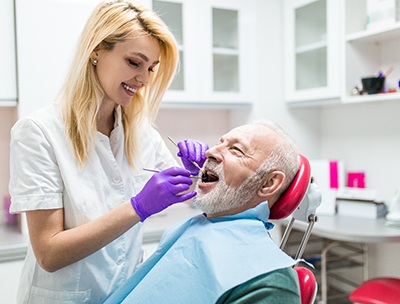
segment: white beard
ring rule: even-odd
[[[226,184],[221,165],[217,165],[214,163],[209,163],[207,167],[211,169],[219,176],[219,180],[215,188],[210,192],[206,194],[202,193],[201,189],[196,184],[196,190],[198,194],[193,198],[193,204],[202,211],[207,214],[212,214],[224,212],[232,209],[236,209],[242,207],[248,203],[256,194],[261,185],[259,174],[255,173],[247,178],[238,188],[232,188]]]

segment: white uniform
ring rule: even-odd
[[[97,218],[138,193],[152,174],[141,170],[145,168],[163,169],[177,165],[175,160],[157,131],[148,122],[140,129],[140,160],[135,161],[135,171],[128,164],[124,150],[124,135],[120,107],[116,111],[116,121],[114,129],[109,137],[97,132],[96,144],[83,168],[78,168],[70,141],[66,137],[58,106],[53,105],[18,121],[11,130],[11,159],[9,191],[12,198],[11,212],[18,213],[30,210],[64,208],[65,229],[76,227]],[[40,267],[30,246],[25,262],[18,291],[18,303],[101,303],[124,282],[130,277],[142,259],[142,224],[139,223],[116,240],[88,257],[50,274]]]

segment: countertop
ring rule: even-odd
[[[149,243],[158,242],[166,228],[171,226],[176,223],[201,213],[199,210],[185,203],[181,204],[177,204],[170,207],[164,211],[147,219],[144,224],[144,236],[143,243]],[[0,224],[0,262],[3,262],[15,260],[20,260],[24,258],[28,249],[29,238],[27,234],[22,234],[17,226],[14,225]]]
[[[330,216],[326,215],[318,215],[317,220],[312,230],[312,235],[333,240],[342,241],[366,243],[400,242],[400,226],[393,226],[389,225],[384,218],[372,219],[366,218],[337,215]],[[307,227],[306,222],[295,221],[293,228],[305,231]],[[290,219],[285,219],[281,221],[286,224]]]
[[[12,225],[2,224],[0,227],[0,262],[23,259],[25,257],[27,250],[29,239],[28,235],[22,234],[19,229],[17,225]]]

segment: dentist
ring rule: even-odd
[[[175,39],[166,26],[154,12],[127,0],[116,0],[98,3],[82,32],[70,71],[56,103],[19,120],[11,130],[10,192],[12,200],[10,211],[14,213],[26,213],[31,245],[28,250],[18,292],[18,303],[101,303],[130,277],[142,260],[143,220],[171,205],[193,198],[197,193],[189,190],[192,181],[189,177],[199,171],[191,162],[195,162],[201,167],[205,160],[207,145],[191,140],[178,143],[185,168],[178,167],[173,157],[153,125],[162,97],[174,75],[178,60],[178,52]],[[142,169],[152,168],[162,171],[154,175]]]

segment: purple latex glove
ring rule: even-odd
[[[185,168],[190,171],[192,175],[196,175],[197,176],[200,170],[191,162],[195,162],[201,169],[206,159],[205,152],[209,149],[208,145],[199,141],[195,140],[187,139],[188,140],[180,141],[177,145],[180,151],[176,154],[180,157]]]
[[[136,196],[131,198],[131,203],[136,212],[140,217],[142,222],[148,217],[165,209],[170,205],[188,200],[195,196],[196,192],[193,191],[181,194],[178,194],[189,189],[192,182],[189,171],[183,168],[176,167],[172,167],[155,174],[151,177],[144,187]]]

